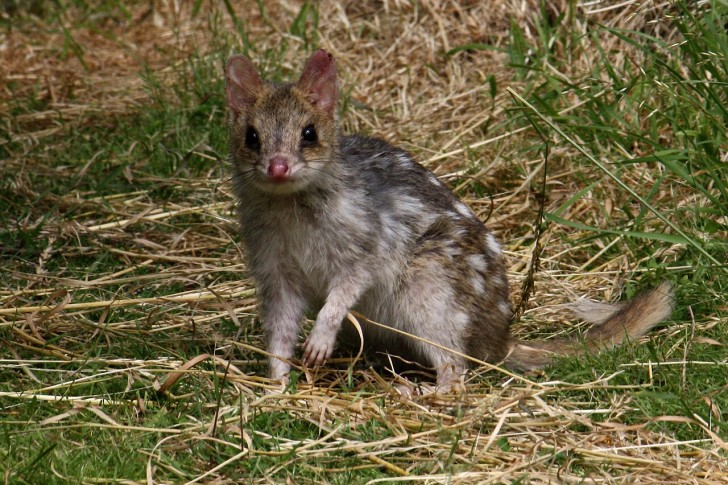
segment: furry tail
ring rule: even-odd
[[[577,316],[594,324],[586,334],[584,341],[578,338],[531,342],[517,340],[512,342],[510,352],[505,361],[506,366],[523,371],[541,368],[551,363],[555,356],[564,355],[572,355],[618,345],[625,340],[634,340],[645,334],[654,326],[669,317],[673,309],[673,288],[669,282],[663,282],[660,286],[653,290],[641,294],[627,302],[613,303],[601,303],[584,300],[576,302],[572,305],[572,310]]]

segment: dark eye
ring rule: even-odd
[[[245,139],[245,144],[248,148],[256,151],[260,149],[260,143],[259,136],[257,132],[254,128],[249,126],[247,129]]]
[[[308,125],[303,129],[302,134],[302,141],[304,146],[312,146],[316,144],[318,139],[316,131],[313,125]]]

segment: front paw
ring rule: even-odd
[[[314,367],[323,365],[325,361],[332,355],[334,348],[336,333],[331,331],[321,330],[315,325],[303,347],[303,360],[306,365]]]
[[[270,379],[274,381],[279,381],[284,389],[288,382],[288,375],[291,370],[290,364],[286,361],[273,357],[271,357],[269,363],[269,370],[268,374]]]

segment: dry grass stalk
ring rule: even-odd
[[[239,318],[256,314],[251,283],[244,274],[240,252],[229,243],[236,240],[229,187],[219,185],[214,173],[207,180],[181,177],[163,183],[184,188],[187,197],[162,208],[147,190],[103,196],[74,192],[49,196],[48,202],[76,212],[71,220],[56,211],[43,227],[43,234],[55,233],[64,246],[52,247],[37,263],[38,272],[13,275],[27,286],[0,290],[0,329],[11,327],[12,345],[21,356],[3,359],[0,365],[18,367],[34,379],[19,379],[17,392],[0,392],[6,401],[36,400],[69,403],[73,406],[49,420],[27,423],[27,430],[116,429],[140,435],[155,432],[160,438],[155,449],[148,453],[147,480],[152,484],[158,467],[191,483],[224,480],[227,470],[253,456],[290,456],[291,463],[323,473],[351,466],[340,457],[347,452],[360,458],[355,468],[385,469],[391,478],[372,480],[370,483],[501,483],[526,477],[533,483],[610,481],[727,483],[726,444],[710,425],[695,418],[688,424],[704,430],[704,439],[680,440],[660,432],[651,422],[623,425],[620,416],[634,408],[629,392],[652,387],[650,382],[626,386],[611,383],[620,372],[595,370],[592,383],[540,382],[487,366],[477,371],[462,395],[416,396],[406,400],[392,387],[392,379],[356,365],[304,374],[293,393],[276,393],[276,387],[261,376],[260,336],[251,319],[240,324]],[[483,122],[504,122],[511,100],[503,92],[490,102],[487,75],[494,75],[500,86],[514,78],[503,53],[493,51],[459,53],[452,63],[441,53],[459,45],[475,42],[503,46],[508,39],[509,18],[535,37],[536,1],[440,2],[323,2],[319,6],[320,44],[335,55],[353,102],[343,120],[347,131],[367,131],[410,148],[447,182],[459,180],[458,191],[505,242],[515,292],[524,278],[534,249],[531,240],[538,202],[531,195],[543,169],[543,159],[503,159],[515,155],[510,150],[531,135],[529,127],[483,135]],[[148,100],[139,72],[142,65],[150,66],[164,84],[194,54],[215,55],[204,15],[192,18],[190,2],[154,2],[129,7],[132,17],[122,26],[109,26],[115,36],[106,36],[85,27],[73,31],[84,56],[55,56],[46,47],[63,43],[57,32],[12,30],[3,37],[0,114],[11,140],[22,148],[2,163],[5,169],[15,171],[17,193],[38,193],[25,174],[31,170],[49,177],[75,177],[77,167],[56,167],[23,154],[41,142],[64,143],[57,135],[81,129],[100,112],[108,120],[137,112]],[[629,254],[606,261],[602,256],[622,242],[618,237],[595,250],[591,243],[575,246],[564,237],[564,228],[550,227],[542,237],[546,250],[521,335],[554,326],[567,331],[562,304],[580,295],[617,298],[613,293],[635,262]],[[97,384],[121,377],[178,401],[224,382],[219,403],[208,402],[209,421],[180,423],[172,428],[124,425],[108,415],[115,406],[135,407],[140,413],[161,405],[152,401],[82,393]],[[81,345],[91,337],[116,349],[124,340],[175,331],[183,338],[204,339],[211,351],[193,358],[140,359],[95,355]],[[586,34],[589,22],[600,22],[619,28],[651,29],[653,35],[670,38],[672,34],[660,19],[668,5],[657,2],[576,3],[580,19],[574,25]],[[288,33],[301,3],[279,2],[268,6],[268,19],[254,13],[246,20],[259,53],[284,40],[289,44],[282,66],[290,74],[302,64],[303,40]],[[162,460],[165,450],[176,450],[196,441],[213,441],[238,452],[191,478]],[[257,414],[281,412],[320,428],[320,437],[308,441],[243,429]],[[119,266],[93,274],[56,274],[45,271],[45,264],[55,254],[114,254]],[[578,153],[565,149],[552,152],[547,182],[555,207],[577,190],[570,162]],[[569,217],[600,226],[622,196],[616,192],[599,203],[586,197],[569,209]],[[35,91],[48,109],[14,117],[11,125],[8,101]],[[358,440],[343,432],[374,420],[387,426],[385,438]],[[614,389],[614,400],[597,407],[568,397],[591,389]],[[616,56],[639,56],[615,38],[604,38],[604,50]],[[241,342],[220,331],[220,319],[231,318],[249,340]],[[570,70],[557,74],[567,79],[590,69],[588,54],[575,59]],[[278,451],[259,450],[251,437],[276,440]],[[623,173],[623,180],[649,186],[644,172]],[[544,2],[549,12],[565,12],[573,2]],[[216,281],[217,276],[231,270],[241,274],[236,283]],[[580,462],[602,472],[587,479],[580,475]],[[46,373],[46,364],[69,370],[56,378]],[[478,196],[478,186],[488,187],[494,194],[491,201]],[[71,244],[79,233],[91,242],[80,248]],[[67,25],[80,13],[72,9],[63,14]],[[586,101],[574,97],[564,115]],[[483,385],[484,377],[498,376],[494,388]],[[251,359],[235,359],[229,349],[238,349]],[[680,325],[662,331],[666,335],[685,331]],[[487,168],[463,178],[472,165]],[[30,229],[38,220],[13,221]],[[656,366],[651,362],[624,363],[625,366]],[[253,1],[238,11],[257,12]],[[194,224],[178,225],[179,217],[192,218]],[[109,312],[125,311],[109,324]],[[681,355],[663,365],[682,365]],[[230,32],[233,28],[227,16],[221,20]],[[670,250],[658,257],[670,264]],[[655,194],[656,201],[676,194]],[[204,6],[222,11],[215,1]],[[94,363],[91,375],[83,365]]]

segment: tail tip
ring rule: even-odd
[[[665,280],[658,287],[654,289],[652,293],[657,297],[657,302],[661,303],[669,312],[665,319],[671,314],[674,309],[675,305],[675,294],[674,285],[671,281]]]

